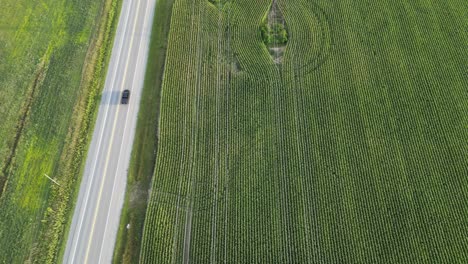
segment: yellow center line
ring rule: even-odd
[[[88,263],[88,258],[95,227],[95,224],[97,219],[97,215],[104,185],[105,180],[107,175],[108,164],[110,159],[110,151],[111,153],[113,139],[115,134],[115,130],[119,114],[120,103],[118,104],[116,117],[114,119],[111,137],[107,153],[103,176],[98,196],[97,203],[93,216],[93,220],[90,234],[87,246],[84,263]],[[133,46],[137,22],[140,5],[141,1],[138,2],[135,15],[134,24],[131,35],[130,44],[127,60],[125,67],[123,79],[121,85],[120,92],[124,86],[126,80],[130,58],[131,51]]]

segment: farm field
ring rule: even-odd
[[[82,160],[86,151],[89,131],[92,126],[99,92],[105,70],[108,46],[111,41],[117,1],[111,0],[94,1],[88,0],[51,0],[43,1],[21,0],[2,0],[0,11],[0,113],[2,120],[0,127],[0,263],[56,263],[73,201],[75,187],[79,181]],[[47,178],[55,179],[56,184]]]
[[[392,1],[258,0],[174,0],[162,92],[156,163],[144,228],[140,259],[144,263],[468,263],[468,258],[468,114],[467,1],[405,0]]]

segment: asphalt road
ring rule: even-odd
[[[148,55],[151,28],[156,0],[123,0],[122,7],[106,79],[94,132],[88,154],[78,198],[69,232],[63,263],[111,263],[125,192],[127,173],[135,130]],[[125,105],[120,104],[121,92],[126,89],[131,90],[129,104]]]

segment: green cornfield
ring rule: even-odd
[[[163,84],[156,164],[145,223],[140,259],[144,263],[468,263],[468,2],[461,0],[444,1],[430,0],[331,1],[318,0],[174,0]]]

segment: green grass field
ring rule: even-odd
[[[462,0],[443,1],[429,0],[336,1],[314,0],[175,0],[173,9],[163,83],[155,170],[145,224],[140,259],[143,263],[468,263],[468,93],[467,2]]]
[[[115,1],[65,0],[34,1],[28,0],[6,0],[1,3],[0,16],[0,115],[2,119],[0,132],[0,263],[46,263],[57,262],[57,255],[63,239],[64,230],[71,210],[75,187],[79,181],[81,165],[87,146],[87,139],[95,114],[97,95],[102,83],[115,15]],[[54,185],[45,175],[54,179],[61,185]]]

